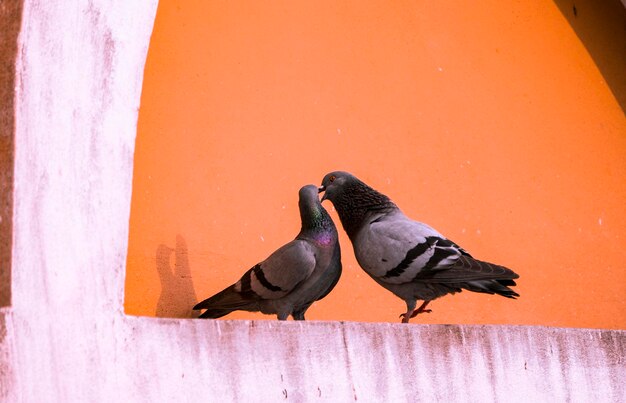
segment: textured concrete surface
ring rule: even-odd
[[[24,338],[8,348],[15,377],[4,377],[4,397],[11,401],[110,401],[117,398],[126,401],[335,401],[494,401],[523,402],[528,401],[617,402],[626,400],[624,385],[626,344],[625,332],[615,331],[529,327],[372,324],[329,322],[213,321],[111,317],[109,321],[85,321],[81,324],[47,325],[45,334],[37,336],[26,330],[30,326],[8,314],[7,327],[14,337]]]
[[[142,401],[476,401],[626,401],[626,331],[494,326],[434,326],[329,322],[209,321],[186,319],[160,319],[125,316],[122,310],[134,141],[143,68],[157,3],[96,0],[79,5],[57,2],[25,2],[18,50],[15,104],[15,198],[13,218],[12,305],[0,309],[0,401],[17,402]]]

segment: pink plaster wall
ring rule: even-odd
[[[135,134],[144,64],[157,3],[95,0],[89,3],[25,1],[18,43],[15,94],[15,161],[12,248],[12,305],[0,309],[0,402],[158,401],[482,401],[626,401],[625,332],[617,330],[569,329],[539,327],[370,324],[344,322],[209,321],[136,317],[123,314],[123,295]]]

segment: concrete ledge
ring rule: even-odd
[[[626,374],[623,358],[626,351],[625,332],[612,331],[514,326],[466,326],[341,323],[294,323],[227,321],[159,320],[159,334],[155,336],[154,345],[140,348],[140,353],[149,354],[153,347],[167,344],[167,340],[178,340],[179,345],[171,352],[179,357],[178,363],[162,356],[163,361],[148,378],[152,379],[161,376],[194,385],[194,379],[201,380],[203,392],[185,388],[191,401],[208,393],[231,400],[273,401],[287,397],[295,401],[314,400],[342,401],[524,401],[531,399],[561,401],[619,401],[626,397],[622,380]],[[139,327],[143,318],[129,318],[129,324]],[[136,338],[146,337],[136,330]]]
[[[79,333],[67,326],[50,325],[45,340],[31,340],[31,355],[15,346],[14,338],[37,337],[29,332],[25,321],[3,311],[2,316],[10,336],[0,344],[0,358],[10,358],[14,377],[2,370],[3,397],[10,401],[109,401],[116,399],[127,401],[320,401],[503,401],[511,402],[544,401],[625,401],[626,391],[623,381],[626,376],[626,332],[620,331],[513,326],[410,325],[327,322],[227,321],[128,317],[119,316],[108,323],[93,324],[99,331],[86,335],[89,343],[75,339],[68,344],[68,335]]]

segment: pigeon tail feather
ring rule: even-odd
[[[515,299],[520,296],[520,295],[505,285],[503,285],[501,280],[480,280],[478,281],[472,281],[462,284],[462,288],[467,289],[467,290],[480,293],[495,294],[505,297]],[[509,285],[515,285],[515,282],[511,280],[504,280],[505,282],[509,281],[513,283]]]
[[[207,309],[199,318],[218,318],[236,310],[251,310],[258,304],[256,300],[247,299],[240,293],[235,290],[235,286],[232,285],[211,297],[197,304],[193,308],[194,310]]]

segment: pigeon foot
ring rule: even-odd
[[[399,315],[402,319],[401,323],[409,323],[409,320],[422,313],[430,313],[433,311],[430,309],[425,309],[428,304],[431,301],[425,301],[420,307],[412,311],[413,312],[409,311]]]

